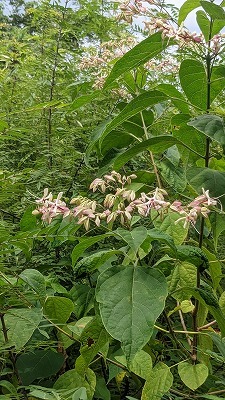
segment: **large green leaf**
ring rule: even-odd
[[[163,179],[165,180],[168,185],[178,192],[182,192],[185,190],[187,183],[186,176],[186,172],[184,168],[181,164],[179,165],[174,165],[169,159],[165,159],[157,163],[157,166]]]
[[[167,295],[167,286],[165,278],[159,271],[139,266],[135,267],[130,265],[126,267],[122,266],[114,267],[108,269],[99,276],[96,299],[100,304],[100,311],[102,319],[106,329],[112,337],[120,341],[125,354],[128,360],[131,360],[135,355],[147,342],[150,338],[152,334],[155,321],[163,310],[165,299]]]
[[[202,193],[202,188],[209,191],[210,197],[216,197],[224,195],[225,179],[225,173],[207,168],[202,168],[194,167],[187,170],[187,176],[190,183],[193,187],[199,194]],[[225,209],[225,198],[224,196],[219,199]]]
[[[12,309],[7,311],[5,315],[5,324],[7,329],[8,339],[10,344],[15,346],[16,350],[20,350],[29,340],[34,332],[36,330],[42,319],[43,314],[41,309],[37,308],[33,308],[29,309]]]
[[[106,80],[104,88],[106,89],[118,78],[123,74],[145,63],[149,60],[162,52],[168,45],[168,44],[172,45],[172,42],[169,43],[165,38],[162,38],[162,35],[159,31],[141,42],[132,49],[126,53],[123,57],[116,62],[110,74]]]
[[[170,147],[174,145],[179,145],[183,146],[191,151],[195,151],[193,149],[189,148],[189,146],[181,141],[170,135],[160,135],[162,136],[153,137],[149,139],[137,144],[118,156],[116,158],[114,161],[113,168],[118,170],[125,164],[134,157],[144,151],[149,150],[155,153],[158,153],[163,152]]]
[[[166,392],[168,392],[171,387],[173,383],[173,376],[171,372],[169,367],[165,364],[161,362],[158,362],[152,370],[143,388],[141,400],[160,400]]]
[[[193,365],[188,362],[183,362],[178,365],[178,372],[181,379],[187,387],[191,389],[191,390],[195,390],[203,384],[207,378],[209,373],[207,366],[203,364],[199,364]]]
[[[52,296],[48,297],[44,305],[44,312],[45,316],[53,322],[57,324],[64,324],[69,318],[74,309],[74,305],[72,301],[66,297]]]
[[[203,65],[200,61],[193,59],[186,59],[181,63],[180,68],[179,74],[180,78],[180,82],[183,90],[191,104],[203,110],[207,110],[207,80],[206,73],[205,69]]]
[[[210,101],[212,102],[223,90],[225,86],[225,66],[223,65],[220,65],[213,67],[211,77],[210,96]],[[225,19],[224,21],[224,26],[225,24]]]
[[[208,137],[216,141],[222,145],[225,145],[225,131],[223,118],[222,118],[218,116],[209,114],[204,114],[206,115],[201,115],[190,121],[188,124],[192,126],[196,129],[203,133]]]
[[[155,90],[151,90],[153,91],[146,92],[140,95],[135,98],[129,103],[127,105],[108,125],[106,125],[105,129],[102,133],[100,139],[100,145],[109,133],[120,125],[125,121],[130,119],[133,116],[149,107],[158,103],[160,103],[168,99],[168,97],[159,91]]]
[[[79,97],[75,98],[75,99],[71,104],[68,110],[68,112],[74,111],[75,110],[91,102],[97,98],[98,98],[101,93],[103,93],[99,90],[97,90],[92,93],[87,95],[83,95]]]
[[[200,0],[201,5],[207,14],[214,20],[216,19],[221,20],[225,20],[225,12],[222,7],[219,6],[214,3],[202,0],[201,2]]]
[[[38,378],[44,378],[49,377],[56,374],[62,366],[65,360],[63,354],[57,352],[50,349],[44,350],[36,350],[36,349],[29,353],[22,354],[17,358],[16,365],[17,369],[22,380],[23,385],[28,385]]]
[[[200,6],[200,0],[186,0],[182,6],[181,7],[179,13],[178,23],[179,25],[185,20],[189,13]]]
[[[73,287],[70,291],[69,293],[74,303],[74,312],[77,318],[78,319],[86,315],[93,308],[94,304],[94,289],[92,288],[88,285],[80,283],[75,283]]]

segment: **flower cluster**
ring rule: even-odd
[[[113,170],[110,174],[106,175],[102,178],[97,178],[91,183],[90,188],[93,192],[100,191],[104,196],[103,200],[99,202],[80,196],[76,197],[71,200],[70,204],[76,206],[70,210],[62,200],[61,202],[62,193],[61,191],[55,200],[50,192],[49,194],[47,189],[44,190],[44,196],[40,199],[36,200],[37,209],[32,212],[35,215],[41,214],[43,221],[50,223],[54,217],[61,215],[65,217],[69,215],[73,218],[76,218],[77,223],[84,226],[87,231],[90,227],[92,221],[97,227],[104,221],[108,224],[118,219],[122,225],[129,225],[132,218],[135,213],[139,214],[142,217],[148,217],[151,211],[154,210],[163,215],[170,210],[182,215],[177,219],[177,223],[183,220],[185,229],[190,225],[195,226],[197,220],[200,216],[207,218],[210,211],[210,206],[216,206],[218,202],[216,198],[211,198],[208,190],[202,189],[202,195],[197,197],[187,205],[183,205],[178,199],[171,203],[165,200],[167,193],[163,188],[156,188],[153,192],[143,193],[137,198],[131,184],[136,177],[135,173],[128,176],[122,175]]]
[[[42,198],[36,200],[36,204],[39,206],[31,213],[34,215],[42,214],[42,220],[48,222],[46,223],[51,223],[53,218],[59,215],[63,215],[64,218],[70,214],[70,209],[67,207],[65,202],[61,201],[62,196],[64,192],[60,192],[57,197],[57,198],[54,199],[52,193],[48,193],[48,188],[44,188],[44,193]]]

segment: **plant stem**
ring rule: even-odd
[[[155,162],[153,154],[150,150],[149,152],[151,163],[153,167],[154,172],[156,176],[157,182],[159,188],[162,188],[162,186],[158,170],[156,165]],[[144,113],[140,112],[143,128],[145,135],[146,141],[148,138],[148,133],[146,125],[144,119],[143,114]]]

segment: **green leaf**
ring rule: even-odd
[[[178,192],[182,192],[185,190],[187,183],[186,176],[186,172],[183,166],[181,165],[175,166],[170,160],[166,159],[163,160],[157,163],[157,166],[163,179],[166,181],[168,185]]]
[[[204,36],[206,42],[208,42],[209,38],[210,28],[210,21],[204,11],[200,10],[196,12],[196,18],[198,25]]]
[[[20,227],[21,231],[32,231],[32,230],[37,228],[37,220],[35,216],[31,214],[34,209],[34,207],[33,205],[29,207],[28,207],[24,213],[20,221]]]
[[[209,271],[212,281],[214,290],[217,290],[218,287],[222,278],[222,268],[221,264],[218,259],[213,253],[209,252],[209,250],[205,248],[203,248],[204,252],[206,255],[209,261]]]
[[[207,115],[201,115],[192,120],[187,124],[191,126],[192,126],[213,140],[214,140],[222,145],[225,145],[225,134],[224,123],[223,118],[220,117],[215,115],[205,114]]]
[[[221,355],[224,359],[225,361],[225,338],[221,338],[221,336],[220,335],[215,333],[216,332],[207,332],[207,333],[212,339],[214,343],[219,351]]]
[[[192,296],[188,297],[185,293],[182,293],[182,290],[174,293],[173,292],[177,290],[187,286],[192,287],[196,287],[197,283],[197,269],[193,264],[183,261],[185,262],[179,262],[175,267],[171,274],[168,278],[168,286],[169,292],[176,300],[181,301],[189,299]]]
[[[178,21],[178,25],[182,25],[181,24],[186,18],[190,12],[199,7],[200,7],[200,0],[186,0],[182,6],[181,7],[179,13]]]
[[[182,221],[177,222],[177,220],[182,217],[181,216],[180,214],[172,211],[168,211],[168,213],[164,216],[163,221],[156,211],[152,210],[151,212],[151,216],[153,221],[154,226],[159,230],[166,233],[167,235],[171,237],[176,245],[182,244],[184,241],[186,237],[188,232],[188,228],[184,228],[184,222]]]
[[[141,351],[137,352],[134,358],[131,362],[129,366],[130,370],[137,375],[146,380],[148,379],[151,373],[152,369],[152,360],[150,355],[143,350],[139,350]]]
[[[205,69],[203,65],[200,61],[192,59],[185,59],[181,64],[179,73],[181,86],[188,99],[192,105],[196,106],[202,110],[207,110],[207,80],[206,73]]]
[[[122,240],[125,241],[134,252],[136,254],[139,248],[146,238],[148,233],[146,228],[142,226],[140,226],[135,228],[130,231],[126,230],[122,228],[116,228],[118,229],[114,232],[119,235]]]
[[[201,0],[203,1],[200,1],[201,5],[207,14],[214,20],[216,19],[221,20],[225,20],[225,13],[222,7],[211,2],[205,1]]]
[[[225,86],[225,66],[223,65],[217,65],[219,66],[214,66],[212,72],[211,77],[211,81],[210,100],[211,102],[222,92]],[[225,22],[224,20],[224,24],[225,26]]]
[[[102,133],[100,139],[100,145],[109,133],[123,123],[123,122],[128,120],[139,112],[146,109],[147,108],[158,103],[160,103],[168,99],[164,94],[159,91],[155,90],[147,92],[146,92],[138,96],[129,102],[119,114],[107,125],[106,125],[105,129]]]
[[[191,150],[187,145],[183,143],[179,140],[170,135],[162,135],[160,136],[154,137],[137,144],[121,154],[114,160],[113,168],[117,170],[118,170],[125,164],[134,157],[139,154],[145,151],[149,150],[155,153],[158,153],[163,152],[167,149],[173,145],[179,145],[179,144]]]
[[[86,257],[82,257],[80,261],[75,264],[74,268],[73,268],[76,275],[78,277],[84,273],[91,273],[102,266],[105,262],[115,254],[119,254],[123,252],[116,250],[102,250],[94,253]]]
[[[74,284],[73,288],[71,289],[69,293],[74,303],[74,312],[76,316],[78,319],[86,315],[93,308],[94,302],[94,289],[89,286],[85,284],[84,284],[76,283],[78,284]]]
[[[159,271],[142,267],[126,266],[128,267],[120,266],[116,267],[112,266],[100,275],[98,281],[96,298],[99,303],[101,316],[106,329],[110,335],[121,342],[123,350],[128,360],[132,360],[137,352],[145,345],[150,338],[152,334],[155,321],[163,310],[165,299],[167,295],[167,287],[165,278]]]
[[[176,252],[176,248],[172,237],[164,232],[159,230],[159,229],[154,228],[149,230],[148,231],[148,236],[151,240],[152,241],[156,240],[161,242],[161,241],[165,243],[170,247]]]
[[[64,356],[60,353],[58,353],[50,349],[44,350],[36,350],[36,349],[29,353],[22,354],[17,358],[16,365],[17,368],[22,381],[22,385],[29,385],[35,380],[39,378],[45,378],[55,374],[59,371],[62,366],[64,362]]]
[[[74,309],[74,305],[72,301],[66,297],[53,296],[49,297],[48,297],[44,305],[44,315],[54,323],[58,324],[62,324],[66,323]]]
[[[224,194],[225,180],[225,173],[207,168],[202,168],[194,167],[187,170],[187,177],[191,185],[199,194],[202,193],[201,187],[208,191],[211,197],[216,197],[220,196]],[[220,200],[222,204],[223,208],[225,208],[225,198],[221,196]]]
[[[82,387],[77,390],[76,391],[73,395],[72,398],[72,400],[88,400],[87,393],[87,391],[85,387]]]
[[[97,98],[98,98],[101,93],[103,93],[99,90],[97,90],[92,93],[87,95],[83,95],[79,97],[75,98],[75,99],[70,106],[68,110],[68,112],[74,111],[75,110],[91,102]]]
[[[29,285],[40,297],[44,297],[46,294],[46,288],[45,279],[43,275],[37,270],[33,269],[26,269],[19,275],[21,279]]]
[[[109,390],[106,385],[105,379],[102,377],[97,377],[96,387],[95,394],[95,398],[105,400],[111,400],[111,395]]]
[[[173,383],[173,376],[171,372],[169,367],[165,364],[161,362],[158,362],[152,370],[143,388],[141,400],[160,400],[163,396],[163,395],[167,393],[171,387]]]
[[[141,42],[128,52],[121,58],[116,62],[110,74],[106,80],[105,84],[104,89],[106,89],[118,78],[123,74],[145,63],[154,57],[162,52],[169,44],[172,45],[172,43],[164,39],[159,31]]]
[[[186,386],[192,390],[195,390],[203,384],[207,378],[209,373],[207,366],[203,364],[199,364],[193,365],[188,362],[183,362],[178,365],[178,372],[181,379]]]
[[[205,155],[205,138],[204,134],[198,132],[194,127],[187,125],[190,120],[190,115],[186,114],[177,114],[171,118],[171,121],[173,136],[179,140],[183,143],[182,145],[178,144],[177,145],[181,158],[185,166],[188,166],[197,160]],[[183,144],[190,147],[188,150]],[[198,152],[197,155],[194,151]]]
[[[88,400],[92,400],[94,394],[96,383],[96,378],[94,372],[90,369],[89,368],[86,372],[86,379],[78,373],[75,369],[72,369],[66,372],[58,378],[53,387],[57,390],[67,389],[68,390],[73,389],[77,389],[82,387],[86,388],[87,392],[87,398]],[[67,397],[67,400],[73,400],[71,394],[71,397]]]
[[[105,233],[107,234],[99,235],[98,235],[94,237],[80,238],[76,238],[79,240],[79,244],[75,246],[73,250],[71,255],[72,261],[72,266],[74,267],[76,263],[79,258],[84,252],[86,249],[90,247],[94,244],[110,236],[114,235],[114,233]]]
[[[82,332],[80,339],[82,345],[80,349],[80,352],[85,361],[87,367],[97,354],[98,352],[102,352],[104,347],[109,341],[109,336],[102,323],[100,317],[97,316],[91,320],[85,327]]]
[[[213,239],[215,247],[216,251],[217,249],[219,235],[220,237],[221,233],[225,231],[225,221],[224,214],[221,214],[217,212],[212,212],[209,217],[211,225],[213,235]]]
[[[5,323],[8,330],[8,339],[10,344],[15,346],[16,350],[21,350],[29,340],[34,332],[36,330],[42,319],[42,310],[37,308],[32,308],[30,309],[12,309],[7,311],[5,315]]]
[[[175,85],[162,83],[157,86],[156,89],[160,91],[170,98],[171,100],[177,108],[177,109],[181,111],[182,113],[187,114],[189,113],[189,107],[183,94],[179,92],[179,90],[174,86]]]

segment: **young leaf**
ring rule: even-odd
[[[176,292],[176,290],[180,289],[187,286],[191,287],[195,287],[197,283],[197,269],[193,264],[183,261],[185,262],[179,262],[175,267],[171,274],[168,278],[168,285],[169,293],[176,299],[180,301],[186,300],[190,298],[192,296],[188,297],[187,296],[187,295],[181,291]]]
[[[209,373],[207,366],[203,364],[199,364],[193,365],[188,362],[183,362],[178,365],[178,372],[181,379],[186,386],[192,390],[195,390],[203,384],[207,378]]]
[[[152,35],[146,39],[141,42],[128,52],[121,58],[116,62],[110,74],[106,80],[105,84],[104,89],[106,89],[118,78],[123,74],[145,63],[154,57],[162,52],[169,44],[172,45],[172,43],[162,37],[162,34],[159,32],[157,32]]]
[[[207,110],[207,79],[205,70],[203,65],[200,61],[193,59],[185,59],[181,64],[179,74],[180,78],[180,82],[183,90],[191,104],[203,110]]]
[[[170,98],[171,100],[177,108],[177,109],[181,111],[182,113],[187,114],[189,113],[189,107],[185,98],[182,93],[180,93],[178,89],[173,85],[172,84],[168,84],[162,83],[157,86],[156,89],[160,91]]]
[[[146,267],[122,266],[114,267],[108,269],[100,275],[98,281],[96,298],[99,303],[101,316],[106,329],[110,335],[121,342],[123,350],[128,360],[131,361],[135,355],[147,342],[150,338],[152,334],[155,321],[163,310],[165,299],[167,295],[167,287],[165,277],[157,270],[144,268]]]
[[[161,362],[160,362],[155,365],[155,366],[150,373],[146,382],[143,389],[142,394],[141,400],[160,400],[166,392],[168,392],[171,387],[173,383],[173,376],[171,372],[169,367],[165,364]]]

